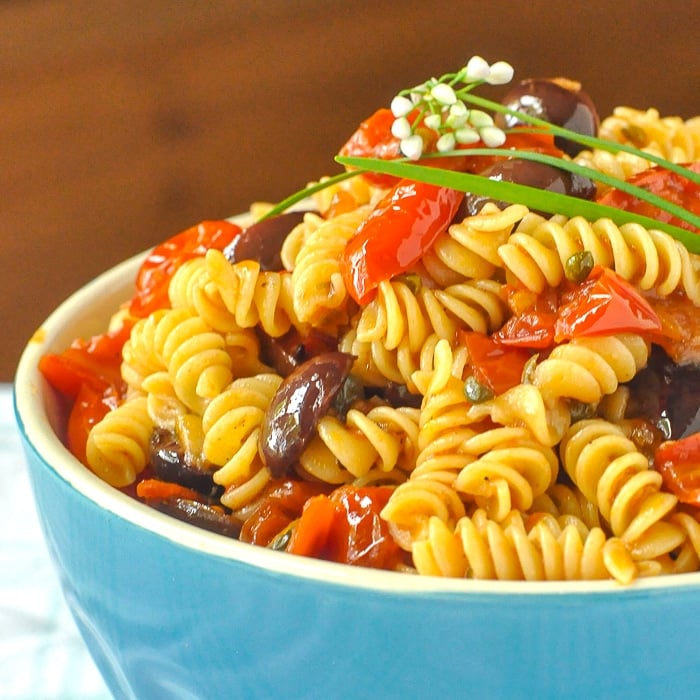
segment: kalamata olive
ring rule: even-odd
[[[350,353],[331,352],[315,356],[301,365],[283,380],[266,411],[260,435],[260,452],[264,462],[274,477],[282,477],[297,460],[314,434],[318,422],[329,410],[337,393],[349,374],[354,358]]]
[[[628,418],[646,417],[662,429],[667,439],[679,439],[700,431],[700,366],[695,364],[677,365],[661,350],[654,346],[648,365],[629,383],[630,397],[627,413]]]
[[[192,500],[180,498],[175,498],[156,502],[149,504],[158,510],[190,524],[228,537],[237,538],[240,532],[242,524],[240,520],[218,508]]]
[[[384,386],[367,388],[366,393],[370,396],[378,396],[395,408],[404,407],[420,408],[422,401],[422,395],[411,393],[405,385],[393,382],[389,382]]]
[[[589,178],[540,162],[516,158],[502,159],[479,174],[493,180],[516,183],[529,186],[548,191],[585,199],[593,199],[596,192],[595,184]],[[463,204],[465,215],[474,216],[487,201],[495,201],[485,196],[468,193],[465,197]]]
[[[549,79],[537,79],[533,78],[522,81],[511,89],[500,102],[509,109],[515,110],[566,128],[579,134],[591,136],[597,135],[600,121],[596,107],[590,97],[577,82],[561,78]],[[581,145],[567,139],[555,138],[555,144],[563,151],[574,157],[582,149]],[[502,128],[510,128],[524,124],[516,116],[499,114],[495,118],[496,124]]]
[[[293,327],[284,336],[273,338],[260,329],[256,329],[259,337],[261,358],[264,363],[274,368],[280,376],[286,377],[301,364],[316,355],[337,350],[337,339],[313,328],[303,334]]]
[[[244,260],[254,260],[260,263],[262,269],[268,271],[278,271],[283,269],[280,253],[285,238],[294,227],[302,221],[306,211],[293,211],[259,221],[244,229],[223,251],[225,256],[229,262],[234,263]]]
[[[211,472],[201,470],[191,465],[187,464],[183,450],[172,433],[168,431],[157,429],[152,434],[149,447],[150,451],[149,457],[151,466],[156,477],[165,481],[177,483],[197,491],[207,496],[215,496],[221,492],[222,488],[214,483]]]

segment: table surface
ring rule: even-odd
[[[4,502],[0,511],[0,696],[5,700],[106,700],[111,697],[86,649],[63,599],[58,580],[43,540],[35,509],[28,476],[12,406],[12,390],[10,384],[0,384],[0,493]]]

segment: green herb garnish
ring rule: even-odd
[[[418,165],[416,161],[433,157],[475,155],[506,156],[536,161],[582,175],[632,195],[699,229],[700,217],[657,195],[630,183],[562,158],[536,152],[497,148],[506,142],[506,132],[496,126],[490,114],[479,109],[469,108],[467,104],[514,116],[538,133],[545,132],[593,148],[614,153],[621,151],[640,157],[674,172],[700,185],[700,174],[629,145],[610,142],[596,137],[583,135],[473,94],[474,89],[486,83],[495,85],[508,83],[514,74],[511,65],[502,61],[489,65],[482,57],[475,56],[459,71],[431,79],[415,87],[399,92],[390,106],[395,118],[391,133],[399,140],[401,151],[408,160],[392,160],[338,155],[335,160],[350,170],[308,187],[290,196],[267,213],[263,219],[280,213],[314,193],[345,179],[370,172],[421,181],[503,201],[522,204],[531,209],[570,217],[581,216],[589,220],[608,218],[618,225],[633,223],[666,232],[681,243],[692,253],[700,254],[700,235],[666,222],[594,202],[514,183],[492,180],[484,176]],[[432,130],[437,136],[436,153],[424,154],[424,139],[417,131],[418,126]],[[462,146],[480,143],[487,147],[466,149]],[[521,133],[529,127],[517,127]]]
[[[435,168],[404,161],[391,161],[371,158],[345,157],[340,156],[335,159],[340,163],[349,166],[424,182],[509,202],[522,204],[533,210],[545,211],[554,214],[561,214],[568,217],[581,216],[588,220],[608,218],[617,224],[637,223],[648,229],[663,230],[685,245],[690,252],[700,254],[700,235],[673,225],[631,212],[590,201],[510,182],[491,180],[483,176]]]

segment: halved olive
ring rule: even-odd
[[[522,81],[511,89],[501,101],[503,105],[512,110],[521,112],[544,120],[582,135],[597,136],[600,121],[597,110],[590,96],[582,89],[580,83],[563,78],[545,79],[530,78]],[[573,141],[557,137],[554,144],[572,157],[582,150],[582,146]],[[496,124],[502,128],[512,128],[524,123],[514,115],[499,114],[495,118]]]

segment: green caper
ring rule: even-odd
[[[521,383],[526,384],[534,384],[534,375],[537,362],[540,353],[536,353],[527,360],[524,365],[521,377]]]
[[[276,551],[286,551],[288,545],[289,545],[296,521],[294,521],[274,537],[267,547]]]
[[[644,129],[634,124],[630,124],[622,127],[621,131],[625,138],[635,146],[636,148],[641,149],[648,145],[649,139]]]
[[[571,415],[572,423],[582,420],[586,420],[594,417],[596,413],[596,404],[585,403],[574,399],[569,400],[569,406]]]
[[[395,281],[405,284],[414,295],[420,292],[422,285],[422,280],[419,274],[413,273],[404,273],[395,277]]]
[[[360,379],[351,373],[345,380],[338,391],[333,400],[332,406],[335,411],[340,417],[344,418],[352,404],[365,398],[365,393],[364,386]]]
[[[565,275],[568,280],[575,283],[580,283],[586,280],[594,266],[595,262],[591,251],[583,250],[572,255],[566,260],[565,267]]]
[[[470,376],[465,380],[464,389],[464,395],[471,403],[478,404],[492,399],[494,395],[491,389],[477,380],[474,376]]]

